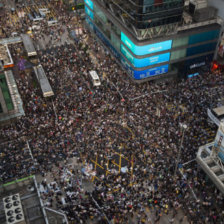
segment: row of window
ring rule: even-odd
[[[123,44],[121,44],[120,50],[129,62],[131,62],[134,67],[139,68],[145,67],[149,66],[174,60],[177,60],[185,57],[189,57],[195,55],[213,51],[216,49],[216,42],[212,42],[214,43],[204,44],[202,45],[189,48],[186,48],[175,51],[170,52],[157,55],[144,58],[140,59],[136,58],[125,48]]]
[[[4,112],[3,111],[1,104],[0,102],[0,113]]]
[[[214,51],[216,48],[217,43],[216,42],[212,42],[214,43],[205,44],[189,48],[182,49],[175,51],[171,52],[171,60],[175,60],[190,56],[196,55],[197,54],[201,54],[205,52]]]
[[[0,75],[0,87],[2,91],[4,100],[5,100],[5,103],[7,107],[8,111],[13,110],[14,106],[13,108],[13,105],[10,94],[6,80],[4,75]]]
[[[153,57],[153,55],[150,59],[151,63],[153,63],[156,61],[160,61],[159,63],[166,62],[168,60],[169,56],[168,54],[172,53],[172,60],[176,60],[175,59],[174,55],[176,54],[176,57],[180,57],[178,58],[184,57],[187,55],[192,55],[197,52],[199,53],[202,52],[204,53],[205,49],[207,51],[214,50],[216,44],[214,43],[213,42],[213,47],[212,49],[211,44],[205,44],[201,46],[194,47],[188,48],[190,49],[179,50],[179,52],[171,52],[166,53],[162,56],[163,55],[157,55]],[[142,71],[138,71],[134,70],[128,65],[124,62],[126,66],[128,66],[131,70],[132,74],[135,79],[140,79],[145,78],[151,76],[162,74],[168,72],[169,64],[164,65],[155,67]],[[96,27],[95,31],[98,36],[110,47],[110,46],[114,49],[109,41],[105,39],[105,35],[101,34],[98,33],[100,32]],[[87,21],[90,25],[91,24],[91,20],[89,19],[87,17]],[[111,34],[111,39],[113,39],[113,34]],[[206,59],[208,57],[206,56],[202,56]],[[192,59],[187,61],[188,62],[192,61]],[[196,60],[196,62],[198,61],[198,57]],[[114,36],[116,40],[116,38],[118,37]],[[185,66],[185,63],[182,65]],[[160,60],[162,60],[162,62],[161,62]],[[137,59],[140,60],[142,59]],[[175,64],[170,64],[173,65]]]
[[[156,5],[155,1],[153,4],[149,5],[150,4],[143,6],[143,13],[150,13],[167,10],[180,7],[183,7],[184,3],[183,4],[183,0],[172,0],[170,1],[171,0],[164,2],[160,4],[158,2]]]

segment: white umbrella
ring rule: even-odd
[[[122,173],[126,173],[128,170],[128,168],[126,167],[122,167],[121,170]]]

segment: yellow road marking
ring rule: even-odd
[[[103,78],[102,76],[103,80],[107,77],[107,75],[104,71],[103,73]]]
[[[98,155],[96,155],[96,156],[96,162],[92,160],[90,161],[94,162],[95,166],[94,165],[95,172],[96,170],[97,165]],[[95,178],[98,178],[95,176],[93,176],[91,181],[93,182]]]
[[[213,138],[211,139],[206,140],[209,142],[213,142],[215,140]]]
[[[29,13],[30,11],[30,7],[25,6],[27,12]]]
[[[119,156],[119,172],[120,174],[121,166],[121,154],[119,154],[120,158]]]
[[[131,176],[133,176],[133,172],[134,160],[134,156],[132,154],[131,167],[132,167],[131,172]]]
[[[120,188],[116,188],[112,191],[115,192],[116,192],[120,190]]]
[[[133,140],[135,137],[135,136],[132,130],[130,130],[132,129],[127,126],[124,127],[127,129],[130,133],[131,131],[132,137]]]
[[[38,13],[39,11],[39,9],[37,5],[34,5],[34,7],[37,11]]]
[[[108,158],[107,164],[106,177],[108,175],[109,171],[108,170],[109,164],[109,160]]]
[[[120,156],[126,160],[129,161],[131,160],[128,159],[120,153],[117,152],[113,150],[114,153]]]
[[[95,170],[97,165],[98,166],[102,169],[104,169],[102,166],[95,161],[93,160],[90,161],[93,162],[95,165]]]
[[[119,165],[118,164],[113,161],[115,160],[110,161],[115,165],[119,167]]]

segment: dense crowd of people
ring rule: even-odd
[[[208,73],[186,80],[158,83],[152,83],[134,84],[109,54],[97,41],[93,39],[88,31],[83,27],[83,35],[88,36],[89,45],[84,44],[82,37],[78,44],[66,42],[62,45],[54,46],[53,42],[48,45],[46,49],[38,51],[39,63],[43,66],[54,92],[55,96],[51,99],[42,98],[39,86],[35,85],[33,72],[21,71],[15,68],[17,75],[16,81],[24,104],[25,116],[21,117],[14,123],[0,128],[0,138],[2,142],[8,142],[0,145],[0,178],[1,182],[33,174],[40,174],[45,178],[47,173],[51,173],[55,182],[50,186],[47,179],[41,182],[41,195],[47,206],[53,206],[65,212],[72,223],[85,223],[89,220],[100,223],[106,223],[105,217],[113,223],[128,223],[134,220],[138,223],[148,223],[152,221],[146,209],[153,211],[155,223],[159,223],[162,215],[172,215],[170,223],[174,222],[176,216],[180,210],[185,214],[177,223],[224,223],[224,199],[220,192],[207,179],[203,171],[198,168],[196,162],[191,163],[190,169],[184,171],[186,179],[178,173],[177,178],[174,174],[176,159],[182,134],[180,123],[188,125],[184,139],[181,158],[181,163],[195,159],[198,147],[206,143],[209,135],[203,128],[209,126],[215,134],[217,128],[214,124],[208,123],[207,109],[218,105],[218,99],[223,97],[223,91],[224,80],[223,75]],[[109,158],[108,174],[101,170],[94,182],[94,188],[92,192],[84,191],[81,182],[76,177],[81,175],[80,171],[72,168],[66,169],[66,160],[76,157],[81,167],[97,156],[101,159],[103,168],[107,169],[105,164]],[[117,152],[121,152],[124,157],[128,159],[127,168],[128,172],[118,172],[112,161]],[[58,29],[43,27],[43,31],[34,33],[34,41],[41,37],[54,34],[54,30],[60,34],[62,28]],[[101,87],[93,87],[89,75],[89,70],[96,70],[101,78]],[[68,23],[73,20],[64,15],[59,22]],[[25,145],[24,139],[29,141],[33,159]],[[95,63],[90,60],[90,54],[98,56]],[[192,197],[189,186],[194,190],[198,200]],[[13,54],[14,60],[19,60],[18,52]],[[132,130],[131,138],[125,126]],[[79,184],[74,184],[74,179]]]

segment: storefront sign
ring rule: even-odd
[[[197,68],[205,65],[206,64],[205,61],[204,62],[196,63],[190,66],[190,69]]]

